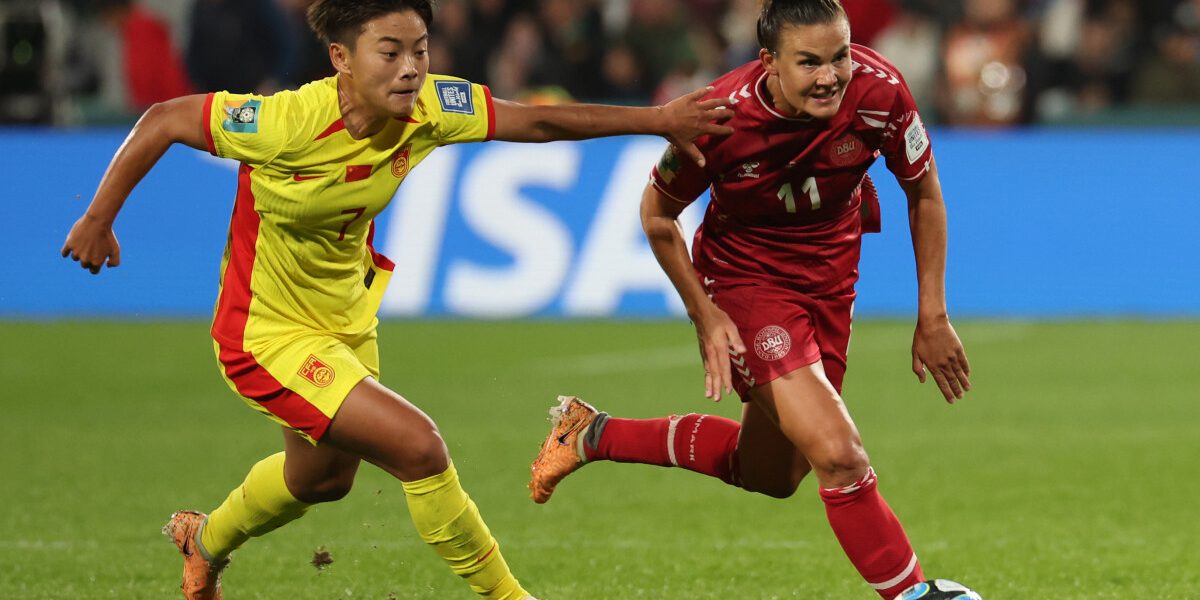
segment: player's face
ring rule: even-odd
[[[356,40],[353,52],[349,52],[348,61],[353,88],[359,97],[377,112],[392,117],[405,117],[411,115],[417,97],[428,72],[428,32],[424,22],[415,11],[407,10],[384,15],[368,22]]]
[[[761,56],[768,73],[777,76],[782,97],[776,99],[776,104],[781,104],[793,114],[810,116],[819,119],[830,119],[837,113],[847,85],[852,77],[849,24],[844,18],[827,24],[785,26],[780,32],[777,52],[772,54],[763,49]]]

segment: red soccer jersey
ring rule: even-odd
[[[693,260],[700,274],[723,285],[762,283],[786,285],[816,298],[851,293],[856,282],[861,232],[877,230],[877,207],[872,193],[864,206],[863,183],[868,167],[882,154],[890,170],[902,181],[917,181],[928,171],[932,158],[931,145],[912,96],[896,68],[874,50],[852,43],[853,74],[837,114],[829,121],[789,118],[775,111],[765,94],[766,73],[760,61],[754,61],[724,75],[713,84],[712,97],[729,97],[735,115],[726,123],[736,131],[728,137],[701,137],[696,143],[707,159],[704,169],[669,148],[652,174],[652,184],[679,201],[690,202],[711,186],[712,200],[694,240]]]

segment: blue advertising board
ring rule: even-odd
[[[1193,182],[1200,172],[1200,131],[1077,130],[934,131],[933,138],[950,219],[947,291],[952,315],[1012,317],[1200,316],[1200,243],[1194,229],[1200,218],[1200,193]],[[665,144],[651,137],[549,144],[476,144],[441,148],[410,173],[388,209],[377,220],[376,247],[398,264],[382,310],[384,316],[509,318],[516,317],[667,317],[681,314],[681,306],[642,238],[637,207],[648,173]],[[0,130],[0,166],[7,255],[0,265],[0,318],[114,317],[206,317],[211,311],[236,183],[235,164],[185,147],[173,147],[130,197],[115,227],[122,246],[120,267],[94,277],[58,255],[68,228],[85,208],[125,131]],[[856,315],[912,315],[916,306],[916,287],[904,196],[881,163],[872,168],[882,196],[884,231],[865,239]],[[692,207],[682,220],[689,231],[699,222],[699,207]]]

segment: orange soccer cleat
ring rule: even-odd
[[[221,576],[224,569],[230,562],[228,558],[217,561],[211,561],[203,557],[195,540],[199,531],[207,519],[207,515],[193,511],[178,511],[172,515],[162,530],[172,541],[180,551],[184,558],[184,565],[181,589],[186,600],[221,600]]]
[[[589,428],[601,414],[592,406],[573,396],[558,396],[560,404],[550,409],[552,428],[539,453],[531,466],[531,479],[528,485],[533,501],[540,504],[548,501],[558,483],[568,475],[586,464],[587,460],[583,447],[583,440]]]

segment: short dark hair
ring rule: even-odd
[[[757,25],[757,33],[759,42],[762,47],[773,53],[777,51],[779,32],[783,27],[791,25],[814,25],[831,23],[840,19],[847,19],[846,13],[839,0],[763,0],[761,13]]]
[[[307,21],[310,27],[325,44],[338,43],[353,47],[356,37],[361,34],[366,23],[374,19],[387,14],[412,10],[423,20],[427,28],[433,24],[433,0],[316,0],[307,10]]]

